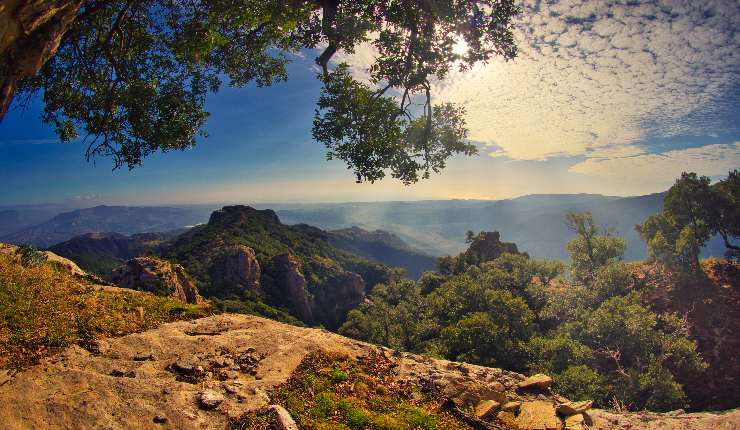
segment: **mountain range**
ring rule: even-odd
[[[353,252],[363,255],[363,250],[356,246],[359,240],[377,242],[379,232],[374,237],[352,234],[353,227],[372,232],[380,230],[389,234],[380,241],[397,248],[400,241],[415,254],[414,263],[406,265],[410,274],[415,273],[430,262],[422,256],[454,255],[466,249],[465,236],[467,231],[499,231],[503,240],[514,242],[535,258],[568,259],[564,245],[574,234],[566,227],[564,216],[569,211],[591,211],[599,225],[612,230],[627,241],[626,260],[638,260],[646,257],[646,248],[633,227],[661,209],[664,192],[642,196],[620,197],[586,194],[558,195],[532,195],[506,200],[452,200],[428,201],[291,204],[261,204],[252,206],[262,209],[273,208],[284,224],[309,224],[328,231],[339,230],[333,234],[334,244],[346,243],[346,235],[352,236]],[[61,213],[43,222],[28,227],[28,208],[6,208],[0,215],[0,233],[5,232],[0,241],[12,243],[25,243],[46,247],[68,240],[78,235],[95,232],[112,232],[128,235],[145,232],[159,232],[179,229],[206,222],[210,213],[218,207],[209,205],[194,205],[173,207],[98,206]],[[704,255],[722,255],[725,249],[716,238],[705,247]],[[391,252],[375,252],[390,259],[382,263],[395,265]],[[367,250],[375,245],[366,244],[362,246]],[[413,258],[405,253],[403,258]]]

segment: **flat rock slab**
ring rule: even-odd
[[[518,387],[523,390],[530,389],[546,389],[551,386],[553,381],[552,378],[547,375],[543,374],[536,374],[527,378],[523,381],[519,382]]]
[[[522,403],[519,414],[516,421],[518,427],[522,430],[559,430],[563,428],[563,423],[560,418],[556,415],[556,409],[554,404],[549,401],[531,401]]]
[[[594,401],[588,400],[586,401],[572,402],[568,402],[561,404],[557,405],[557,412],[562,415],[566,416],[578,414],[585,412],[591,408]]]

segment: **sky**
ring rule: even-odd
[[[500,199],[529,194],[564,193],[596,193],[610,195],[640,195],[666,190],[683,171],[692,171],[718,179],[740,165],[740,3],[735,0],[626,2],[584,1],[540,2],[527,0],[515,25],[519,56],[511,61],[494,60],[467,73],[455,73],[433,86],[434,102],[454,102],[466,106],[471,140],[479,147],[479,156],[453,158],[442,174],[408,187],[389,179],[373,184],[356,184],[352,173],[339,161],[326,161],[324,147],[311,139],[312,118],[320,89],[310,52],[289,65],[290,81],[267,88],[223,88],[206,101],[211,115],[205,128],[209,135],[188,151],[155,154],[134,170],[112,170],[112,160],[101,158],[87,163],[81,143],[59,144],[52,129],[40,121],[41,102],[34,99],[25,111],[12,110],[0,125],[0,205],[77,201],[80,206],[96,204],[144,204],[305,202],[446,199]],[[363,79],[374,55],[370,45],[362,45],[352,54],[341,53],[336,60],[350,62],[354,76]]]

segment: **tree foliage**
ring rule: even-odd
[[[636,226],[638,232],[647,245],[651,257],[682,273],[693,275],[700,273],[699,258],[701,249],[712,236],[718,234],[723,239],[729,257],[738,258],[740,247],[734,243],[740,236],[740,211],[738,202],[740,197],[740,181],[738,171],[734,170],[723,180],[711,186],[709,177],[684,172],[666,194],[662,211],[649,217],[643,224]]]
[[[328,157],[344,160],[360,182],[383,179],[385,171],[407,184],[444,169],[446,159],[455,153],[474,154],[476,148],[468,142],[463,109],[453,105],[432,103],[432,81],[446,77],[453,69],[466,70],[497,55],[509,60],[516,55],[511,19],[520,12],[512,0],[442,1],[338,0],[202,0],[174,1],[130,0],[96,1],[85,1],[55,54],[36,75],[23,80],[20,90],[26,95],[42,90],[44,102],[43,120],[53,125],[62,141],[76,140],[81,134],[87,145],[87,157],[112,156],[115,167],[140,165],[153,152],[192,148],[203,129],[208,113],[203,106],[208,93],[217,91],[224,82],[239,87],[251,84],[265,86],[288,79],[286,67],[293,55],[315,49],[321,50],[316,60],[324,86],[314,121],[313,137],[328,148]],[[331,69],[331,61],[339,51],[350,53],[361,43],[371,44],[377,54],[368,71],[370,84],[355,81],[344,64]],[[468,48],[463,54],[452,47],[463,42]]]
[[[571,213],[566,217],[576,236],[567,246],[571,257],[570,277],[561,262],[531,259],[525,254],[503,253],[488,261],[465,261],[466,253],[440,260],[440,273],[427,273],[417,282],[394,283],[377,288],[368,302],[352,313],[340,332],[346,335],[415,352],[436,355],[450,359],[534,373],[543,372],[553,376],[557,392],[575,400],[593,399],[602,408],[616,404],[635,410],[646,408],[662,411],[685,407],[688,400],[681,383],[702,371],[706,365],[697,351],[697,344],[689,339],[685,321],[674,314],[655,312],[647,307],[641,295],[635,288],[630,264],[621,261],[625,243],[607,230],[599,230],[589,213]]]
[[[572,273],[575,280],[585,284],[593,280],[596,270],[603,265],[622,259],[626,245],[625,240],[613,236],[608,230],[601,234],[590,212],[579,213],[571,212],[566,214],[566,222],[570,229],[575,232],[577,236],[567,244],[566,248],[571,258]]]

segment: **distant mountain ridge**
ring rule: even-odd
[[[569,211],[591,211],[598,225],[610,228],[627,241],[626,260],[638,260],[646,257],[646,248],[633,227],[661,209],[664,192],[644,196],[620,197],[589,194],[541,194],[496,201],[476,200],[292,204],[252,205],[257,208],[274,208],[284,224],[309,224],[328,231],[358,227],[368,231],[381,230],[394,234],[419,253],[434,256],[455,255],[467,248],[464,240],[466,231],[500,231],[503,240],[514,242],[524,251],[536,258],[568,259],[564,246],[573,236],[564,223],[564,214]],[[93,232],[115,232],[125,234],[171,230],[185,226],[205,223],[214,207],[206,205],[167,208],[102,206],[59,214],[51,220],[0,237],[0,241],[16,243],[28,243],[44,247],[68,240],[77,235]],[[0,233],[14,230],[12,223],[22,219],[25,224],[29,219],[24,209],[3,208],[4,216],[0,213]],[[718,240],[711,240],[704,251],[704,255],[722,255],[725,249]]]
[[[551,195],[530,195],[511,199],[495,201],[466,200],[317,204],[295,205],[278,210],[279,216],[287,223],[307,222],[325,229],[339,229],[355,226],[368,230],[380,229],[395,234],[411,246],[427,254],[437,256],[458,254],[466,249],[465,238],[466,231],[499,231],[503,240],[514,242],[523,250],[535,258],[568,260],[564,245],[574,236],[565,223],[565,214],[570,211],[591,211],[598,225],[611,229],[627,241],[626,260],[640,260],[646,258],[646,248],[633,227],[661,209],[665,192],[642,196],[620,197],[585,194]],[[723,255],[724,247],[715,238],[705,248],[704,255]]]
[[[418,278],[423,272],[435,269],[436,258],[422,253],[412,248],[396,235],[382,230],[368,231],[355,226],[348,228],[328,231],[328,242],[336,247],[368,259],[393,267],[402,267],[406,269],[408,276],[414,279]]]
[[[41,247],[47,247],[67,240],[79,235],[91,233],[113,232],[125,235],[148,232],[161,232],[174,230],[203,222],[209,216],[201,210],[190,210],[179,207],[143,207],[121,206],[96,206],[91,208],[79,209],[58,214],[51,219],[40,224],[25,228],[10,234],[0,237],[0,241],[17,244],[25,243]]]

